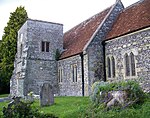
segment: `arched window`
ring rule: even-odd
[[[77,82],[77,65],[75,64],[73,65],[72,66],[72,80],[73,82]]]
[[[112,59],[112,76],[114,79],[115,75],[115,60],[113,56],[112,55],[111,61]]]
[[[107,61],[108,71],[108,76],[110,79],[111,75],[111,66],[110,59],[111,58],[107,57]]]
[[[63,69],[61,67],[58,71],[58,82],[62,82],[63,80]]]
[[[135,64],[134,55],[131,51],[130,55],[131,63],[131,75],[133,76],[137,75],[135,73]]]
[[[125,68],[126,76],[130,76],[130,71],[129,58],[128,54],[125,54]]]

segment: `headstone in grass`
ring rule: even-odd
[[[44,83],[42,87],[41,86],[40,95],[40,105],[41,107],[45,106],[49,106],[53,104],[54,104],[54,97],[53,90],[52,86],[48,83]]]

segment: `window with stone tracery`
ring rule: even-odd
[[[135,76],[136,75],[135,62],[135,58],[133,53],[132,52],[128,55],[126,52],[125,57],[125,75],[128,76]]]
[[[107,57],[107,74],[108,78],[114,78],[115,76],[115,60],[113,56],[110,58],[111,57]]]
[[[134,55],[131,51],[130,55],[131,63],[131,76],[135,76],[136,75],[135,68],[135,62]]]
[[[72,66],[72,80],[73,82],[77,82],[77,65],[75,64],[73,65]]]

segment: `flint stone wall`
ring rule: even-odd
[[[146,28],[146,29],[141,30],[124,36],[107,41],[106,44],[105,51],[106,49],[106,58],[109,56],[114,56],[116,64],[115,66],[116,70],[116,77],[114,78],[108,78],[108,76],[107,75],[107,80],[110,81],[120,80],[133,79],[140,81],[141,85],[145,91],[150,92],[150,28]],[[134,54],[135,58],[135,64],[136,72],[136,76],[130,76],[128,78],[125,74],[125,62],[124,57],[125,53],[130,54],[131,52]],[[107,73],[107,70],[106,71]]]
[[[59,83],[59,95],[62,96],[82,96],[82,76],[81,59],[80,55],[77,55],[75,56],[61,60],[58,61],[58,70],[60,67],[63,71],[63,75],[62,82]],[[72,77],[72,68],[71,66],[73,65],[77,65],[77,82],[73,82]]]
[[[22,88],[20,88],[22,92],[22,95],[16,95],[19,96],[26,96],[31,90],[35,94],[39,94],[39,87],[44,83],[48,81],[53,87],[54,85],[56,89],[53,91],[57,92],[58,91],[57,82],[57,63],[55,59],[56,50],[59,49],[60,53],[63,49],[63,28],[62,24],[53,23],[49,22],[34,20],[28,19],[25,23],[21,28],[18,33],[17,54],[15,64],[15,72],[12,77],[13,80],[11,86],[12,84],[11,89],[12,96],[14,96],[13,93],[15,93],[14,87],[16,89],[18,85],[15,84],[18,78],[19,79],[24,79]],[[49,52],[41,52],[41,43],[42,41],[49,42]]]
[[[91,88],[93,83],[97,81],[101,81],[105,79],[104,76],[104,54],[103,50],[104,46],[102,44],[103,40],[104,41],[107,34],[111,29],[113,24],[117,18],[119,14],[123,9],[124,8],[121,2],[119,1],[115,4],[115,8],[114,5],[110,12],[106,18],[105,20],[104,18],[103,24],[99,27],[98,31],[95,32],[95,34],[93,34],[93,38],[89,45],[87,47],[85,51],[86,54],[88,54],[88,58],[87,56],[88,62],[88,84],[89,82],[88,90],[90,95],[91,92]]]

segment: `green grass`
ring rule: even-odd
[[[9,94],[2,94],[1,96],[0,94],[0,98],[7,97],[8,97]]]
[[[150,114],[150,98],[146,99],[144,103],[140,105],[137,105],[134,107],[127,108],[123,110],[112,110],[108,111],[102,110],[103,109],[99,106],[95,107],[91,102],[89,99],[89,97],[55,97],[55,104],[51,106],[47,107],[41,107],[39,106],[39,102],[37,99],[33,105],[33,108],[38,108],[40,112],[47,113],[51,113],[59,117],[60,118],[149,118]],[[0,102],[0,114],[2,114],[2,110],[3,106],[7,106],[8,102]]]
[[[0,117],[2,115],[2,111],[4,106],[6,107],[8,103],[9,102],[0,102]]]
[[[44,107],[40,108],[39,105],[40,104],[36,101],[37,102],[33,104],[33,107],[39,108],[39,110],[45,113],[51,113],[61,118],[77,118],[79,114],[78,114],[80,110],[81,109],[86,108],[88,106],[89,102],[90,102],[89,97],[56,97],[55,100],[55,104],[49,107]]]
[[[95,106],[92,104],[91,103],[88,107],[83,113],[80,118],[86,118],[84,117],[89,118],[150,118],[150,99],[146,99],[143,104],[137,105],[139,104],[134,105],[134,108],[133,106],[128,108],[122,109],[113,109],[108,111],[101,106]]]

